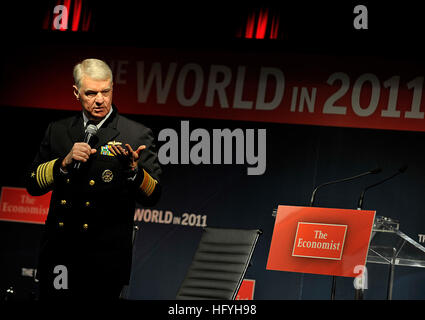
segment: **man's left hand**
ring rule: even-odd
[[[137,168],[137,164],[140,157],[141,151],[145,149],[147,147],[144,145],[139,146],[135,152],[129,144],[125,144],[126,149],[128,150],[124,149],[121,145],[112,145],[110,146],[110,150],[114,155],[119,157],[123,160],[127,162],[129,167],[133,170]]]

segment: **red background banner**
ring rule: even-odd
[[[0,105],[72,110],[79,110],[80,106],[72,94],[72,70],[74,65],[84,58],[95,57],[103,59],[111,65],[114,75],[114,101],[122,113],[167,116],[204,118],[331,126],[419,131],[425,131],[423,104],[423,75],[415,62],[389,60],[385,58],[288,54],[265,52],[256,53],[239,51],[164,49],[65,46],[53,47],[31,47],[31,52],[12,52],[8,58],[10,62],[5,66],[3,82],[0,91]]]

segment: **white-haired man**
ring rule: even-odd
[[[122,287],[129,282],[132,251],[132,238],[135,201],[147,206],[152,205],[157,202],[161,193],[159,178],[161,172],[155,148],[153,135],[150,129],[119,114],[116,107],[112,102],[113,84],[112,72],[106,63],[97,59],[86,59],[74,67],[74,80],[73,93],[82,106],[82,111],[74,116],[50,123],[46,131],[44,139],[27,175],[27,191],[33,195],[41,195],[53,191],[39,258],[38,275],[40,282],[40,298],[118,298]],[[89,143],[84,142],[85,129],[89,123],[97,127],[96,135],[90,139]]]

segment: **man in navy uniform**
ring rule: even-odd
[[[150,129],[119,114],[116,107],[112,102],[113,80],[111,69],[105,62],[97,59],[86,59],[74,67],[74,80],[73,93],[82,106],[82,111],[72,117],[50,123],[27,176],[27,190],[32,195],[41,195],[53,190],[43,238],[41,242],[38,271],[40,283],[40,298],[118,298],[123,286],[128,284],[131,266],[133,221],[136,201],[145,206],[154,205],[159,198],[161,191],[159,180],[161,170],[155,149],[153,133]],[[97,129],[96,135],[90,139],[89,143],[84,143],[85,131],[88,124],[95,125]]]

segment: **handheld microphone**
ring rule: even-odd
[[[315,188],[312,193],[310,202],[310,206],[314,206],[313,205],[315,198],[316,193],[318,189],[324,186],[348,181],[352,180],[371,174],[376,174],[382,171],[382,169],[380,168],[376,168],[374,169],[369,171],[350,177],[333,181],[327,182],[320,185]]]
[[[85,132],[84,142],[88,144],[93,137],[96,136],[98,130],[96,125],[90,123],[90,121],[89,121],[86,127]],[[81,163],[80,161],[76,161],[74,165],[74,170],[78,170],[80,167]]]
[[[406,171],[408,167],[407,165],[404,165],[398,169],[397,172],[396,172],[390,176],[384,179],[366,187],[362,190],[361,194],[358,201],[357,209],[360,210],[362,209],[365,192],[369,189],[376,186],[381,184],[385,182]]]

